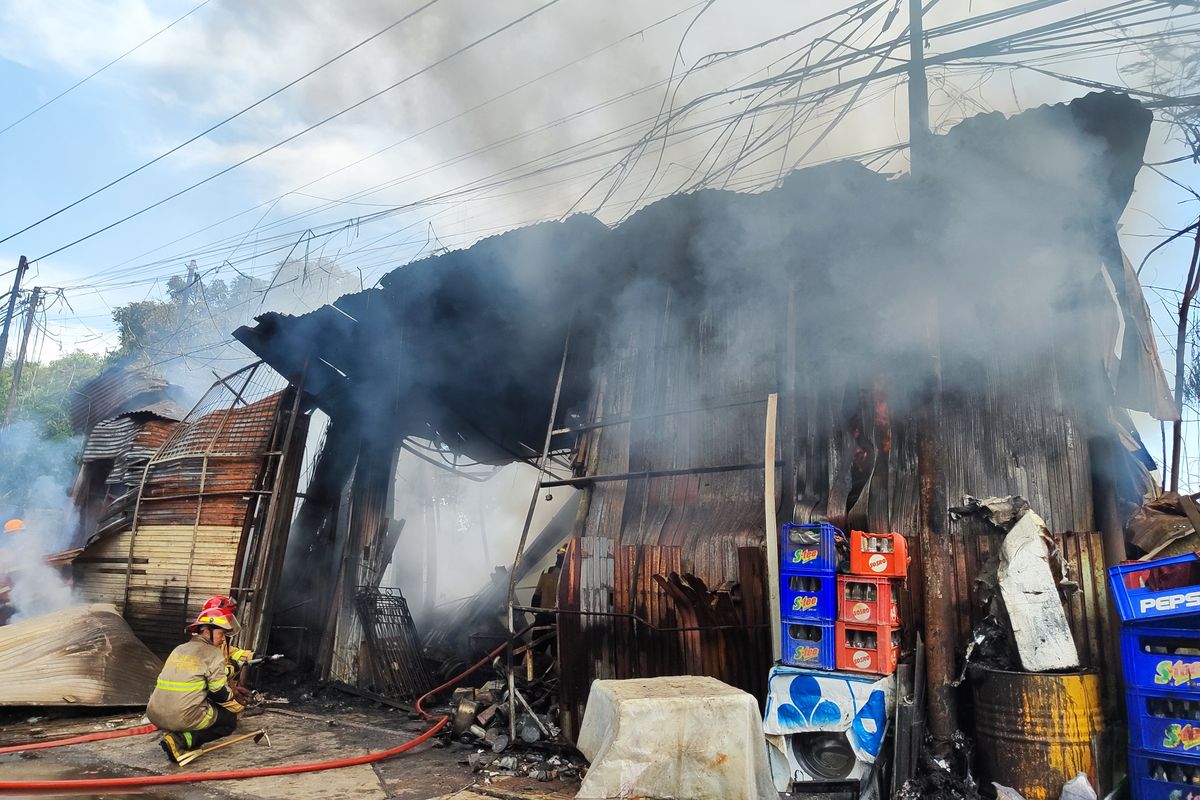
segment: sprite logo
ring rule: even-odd
[[[816,560],[820,552],[816,549],[805,549],[803,550],[797,550],[793,555],[791,563],[796,564],[807,564]]]
[[[1189,685],[1193,681],[1200,679],[1200,662],[1186,662],[1182,660],[1172,661],[1168,659],[1159,662],[1156,666],[1154,681],[1156,685],[1171,685],[1178,686]]]
[[[1200,746],[1200,728],[1194,728],[1191,724],[1183,725],[1177,724],[1169,724],[1165,729],[1162,747],[1170,749],[1182,749],[1188,752]]]
[[[797,596],[794,600],[792,611],[810,611],[816,608],[818,603],[818,596]]]
[[[794,661],[808,661],[816,659],[819,655],[819,647],[815,646],[798,646],[794,652]]]

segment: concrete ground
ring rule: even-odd
[[[202,773],[316,762],[358,756],[395,746],[427,729],[425,724],[400,711],[343,710],[339,713],[294,716],[271,712],[242,720],[238,733],[262,727],[270,737],[270,745],[246,740],[212,753],[183,768],[171,764],[157,744],[159,736],[154,734],[0,756],[0,780],[74,779],[195,772]],[[473,771],[466,759],[478,750],[470,745],[433,740],[388,761],[299,775],[205,782],[150,788],[144,791],[103,797],[136,797],[145,800],[223,800],[227,798],[261,798],[265,800],[312,800],[331,798],[350,800],[476,800],[480,798],[563,800],[574,797],[579,783],[557,779],[545,782]],[[46,734],[58,727],[67,735],[106,728],[104,719],[91,718],[84,724],[48,724]],[[73,794],[47,796],[89,797],[93,794]],[[6,737],[0,728],[0,744]]]

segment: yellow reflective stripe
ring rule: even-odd
[[[198,729],[203,729],[212,725],[215,720],[216,714],[216,710],[214,706],[210,704],[206,704],[206,709],[205,714],[197,726]]]
[[[207,683],[208,690],[213,692],[218,691],[226,685],[226,677],[224,675],[218,679]]]
[[[188,681],[184,682],[178,681],[169,681],[158,677],[156,684],[157,688],[167,691],[188,691],[203,690],[205,687],[205,681],[201,680],[197,681]]]

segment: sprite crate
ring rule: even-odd
[[[782,527],[780,543],[780,572],[794,572],[800,570],[808,572],[836,572],[838,564],[836,540],[840,537],[844,540],[844,534],[833,525],[826,523],[808,523],[804,524],[786,523]]]
[[[1128,775],[1133,800],[1200,800],[1200,756],[1175,756],[1167,758],[1158,754],[1129,748]]]
[[[819,622],[832,622],[836,619],[837,605],[837,576],[833,572],[785,571],[780,574],[780,617],[795,620],[809,620]]]
[[[834,623],[816,622],[783,618],[781,622],[782,636],[782,662],[790,666],[829,670],[834,668]]]
[[[1121,637],[1125,684],[1133,688],[1183,692],[1188,691],[1200,691],[1200,630],[1142,625],[1122,626]]]
[[[1192,691],[1183,692],[1153,689],[1128,688],[1126,694],[1130,746],[1144,750],[1149,754],[1157,753],[1172,757],[1181,755],[1190,756],[1200,756],[1200,692]]]
[[[892,578],[885,578],[845,575],[839,575],[837,579],[837,620],[858,624],[895,626],[899,625],[898,595],[897,587]]]
[[[1200,614],[1200,557],[1193,553],[1151,561],[1123,563],[1110,568],[1108,572],[1113,599],[1122,620],[1127,623],[1138,624]]]

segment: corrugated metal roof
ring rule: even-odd
[[[120,412],[119,416],[126,417],[133,415],[148,414],[163,420],[178,422],[184,419],[189,411],[170,399],[164,399],[138,405]]]
[[[140,428],[140,424],[134,419],[125,417],[99,422],[93,426],[84,445],[81,458],[84,462],[109,459],[114,460],[127,449]]]
[[[70,420],[74,430],[79,433],[87,432],[99,421],[111,418],[126,409],[132,401],[144,406],[162,400],[170,385],[167,380],[157,373],[148,369],[114,367],[108,369],[79,389],[74,396],[69,409]]]

